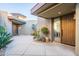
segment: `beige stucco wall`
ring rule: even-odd
[[[79,55],[79,4],[77,4],[76,7],[76,16],[75,14],[76,18],[75,16],[76,20],[76,54]]]
[[[20,29],[19,27],[19,35],[28,35],[32,34],[33,30],[32,28],[32,24],[36,24],[37,26],[37,20],[28,20],[27,19],[26,24],[22,25]]]
[[[0,11],[0,26],[4,26],[6,28],[7,32],[12,34],[12,21],[11,23],[8,19],[8,12],[2,11]]]
[[[51,36],[52,32],[52,28],[51,30],[52,24],[52,20],[51,19],[47,19],[40,17],[38,17],[38,22],[37,29],[40,30],[42,26],[43,28],[44,26],[48,28],[50,32],[49,36],[52,41],[52,34]]]

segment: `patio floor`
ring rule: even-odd
[[[50,43],[36,42],[34,41],[32,36],[28,35],[29,36],[24,36],[20,35],[22,36],[15,36],[11,39],[13,39],[13,42],[12,42],[7,46],[5,54],[7,56],[74,56],[75,55],[74,51],[74,47],[67,45],[62,44],[60,43],[54,42]]]

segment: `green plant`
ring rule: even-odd
[[[37,32],[35,31],[31,34],[34,36],[38,35],[37,34]]]
[[[34,39],[40,40],[40,36],[39,32],[41,31],[36,31],[31,34],[34,36]]]
[[[0,33],[2,33],[6,31],[4,27],[2,26],[0,26]]]
[[[10,43],[12,40],[10,40],[12,36],[10,35],[12,34],[8,34],[5,29],[4,27],[0,26],[0,49],[6,47],[6,45]]]
[[[50,34],[49,33],[49,31],[47,27],[43,27],[42,29],[41,27],[41,32],[46,35]]]

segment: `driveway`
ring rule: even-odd
[[[75,55],[74,52],[74,50],[75,52],[74,47],[67,45],[66,45],[59,43],[55,42],[49,43],[37,42],[33,40],[33,36],[27,35],[29,36],[25,36],[21,35],[22,36],[15,36],[12,38],[13,42],[12,42],[7,46],[5,54],[7,56],[74,56]]]

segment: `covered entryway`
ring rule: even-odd
[[[72,13],[61,17],[61,43],[67,44],[70,45],[75,46],[75,24],[74,13]]]
[[[61,37],[60,40],[60,42],[66,44],[71,45],[75,45],[75,25],[74,14],[73,13],[75,12],[75,8],[76,4],[74,3],[66,3],[68,4],[62,3],[55,4],[51,3],[52,4],[47,3],[45,4],[44,4],[41,6],[39,5],[41,4],[38,4],[33,8],[32,13],[33,15],[37,15],[41,17],[47,19],[44,21],[51,20],[49,19],[53,20],[57,20],[56,18],[60,19],[58,20],[61,21],[61,22],[60,26],[61,25],[60,29],[62,30],[58,32],[56,30],[57,34],[55,35]],[[55,41],[55,37],[53,34],[55,32],[54,30],[53,32],[54,28],[52,28],[54,23],[54,21],[50,21],[49,23],[46,23],[50,25],[48,27],[50,31],[50,35],[49,33],[50,37],[51,35],[50,39]],[[39,7],[38,8],[38,10],[34,8],[37,8],[38,5],[39,6],[41,7]],[[50,24],[51,22],[51,26]],[[52,38],[53,36],[54,38]],[[57,39],[56,41],[58,41]],[[47,7],[49,8],[46,8]]]
[[[74,25],[74,21],[72,19],[74,18],[74,15],[72,14],[71,15],[68,15],[69,14],[75,12],[75,6],[76,4],[75,3],[67,3],[66,5],[65,3],[58,3],[58,4],[53,4],[52,2],[50,5],[49,3],[45,3],[45,4],[43,4],[43,5],[42,4],[38,4],[31,10],[33,15],[37,15],[46,19],[50,20],[51,19],[51,20],[55,20],[55,18],[61,18],[60,20],[62,20],[62,24],[61,25],[62,25],[62,28],[63,30],[61,32],[63,34],[62,40],[65,41],[63,40],[65,38],[65,40],[67,39],[67,41],[69,41],[69,38],[71,42],[68,42],[68,43],[71,43],[71,45],[74,45],[74,42],[75,42],[74,38],[75,38],[75,33],[74,33],[75,29],[72,28],[75,28],[74,26],[76,25]],[[50,27],[50,35],[51,36],[50,39],[55,40],[52,38],[53,34],[51,34],[51,33],[55,33],[52,31],[53,30],[53,28],[52,29],[53,25],[52,25],[54,22],[51,21],[50,22],[52,22],[51,25],[47,26]],[[66,30],[67,37],[66,35],[64,35],[65,34],[65,32],[63,32],[64,30]],[[37,6],[40,6],[40,7],[38,7],[38,10],[34,8],[37,8]],[[71,34],[69,34],[69,36],[68,36],[68,33],[71,33]],[[65,21],[64,21],[64,18],[66,18]],[[63,15],[66,15],[66,16],[63,16]],[[63,16],[62,19],[61,16]],[[72,27],[71,29],[69,28]],[[73,40],[74,42],[71,41]],[[42,5],[41,7],[40,5]],[[46,8],[47,6],[48,8]],[[71,29],[73,29],[72,31]],[[73,35],[70,35],[73,34]],[[64,22],[66,22],[64,23]],[[67,28],[65,29],[65,28]],[[69,31],[67,32],[67,31]],[[46,21],[46,20],[45,20]],[[63,32],[63,33],[62,32]],[[64,33],[64,34],[63,33]],[[61,35],[62,36],[62,35]],[[73,36],[73,37],[72,37]],[[66,37],[66,38],[65,38]],[[73,39],[72,39],[73,38]],[[71,42],[72,42],[72,43]]]
[[[26,24],[26,22],[22,20],[13,18],[11,16],[7,18],[12,22],[12,35],[14,36],[19,34],[19,27],[22,27],[20,26]]]
[[[62,30],[62,34],[63,36],[62,36],[62,40],[61,41],[62,41],[62,43],[68,44],[68,45],[75,45],[75,51],[77,55],[79,55],[79,4],[76,4],[76,3],[58,3],[59,4],[51,3],[50,5],[49,3],[41,4],[38,3],[37,5],[32,8],[31,12],[33,15],[36,15],[41,17],[46,18],[45,22],[48,19],[48,20],[52,18],[53,19],[57,17],[59,17],[63,15],[66,15],[73,12],[77,12],[75,13],[75,20],[73,19],[74,17],[72,17],[72,20],[69,20],[69,16],[64,16],[61,18],[64,19],[66,17],[65,21],[64,20],[62,21],[63,23],[62,24],[64,24],[64,25],[62,26],[64,30]],[[51,30],[53,25],[50,25],[51,26],[51,29],[50,29],[51,31],[50,31],[50,33],[52,32],[53,33],[52,30]],[[70,38],[72,42],[67,42],[70,41],[69,39],[67,39],[70,36]],[[67,29],[69,29],[70,28],[70,30],[68,32]],[[70,23],[74,23],[71,25]],[[73,30],[71,30],[71,27]],[[70,34],[70,31],[72,34]],[[66,40],[63,40],[65,38]],[[68,23],[67,25],[66,23]],[[64,31],[66,29],[66,31]],[[74,32],[74,30],[76,31]],[[53,34],[51,36],[53,36]],[[71,39],[71,37],[73,38]],[[39,7],[37,8],[37,7]],[[64,23],[65,22],[65,24]],[[75,25],[74,24],[75,23]],[[75,26],[73,27],[73,26]],[[70,27],[68,28],[68,27]],[[68,35],[66,36],[66,35]],[[74,38],[76,38],[74,39]],[[74,40],[76,40],[74,41]],[[66,25],[66,26],[65,25]],[[71,25],[71,26],[70,25]],[[72,26],[73,25],[73,26]],[[65,26],[65,27],[64,26]],[[68,26],[68,27],[67,27]],[[71,26],[72,26],[72,27]],[[66,27],[67,27],[67,28]],[[75,28],[75,29],[74,28]],[[66,34],[65,33],[66,33]],[[73,35],[72,35],[73,34]],[[66,37],[66,38],[65,38]],[[64,42],[63,41],[64,41]],[[66,42],[65,42],[66,41]]]

